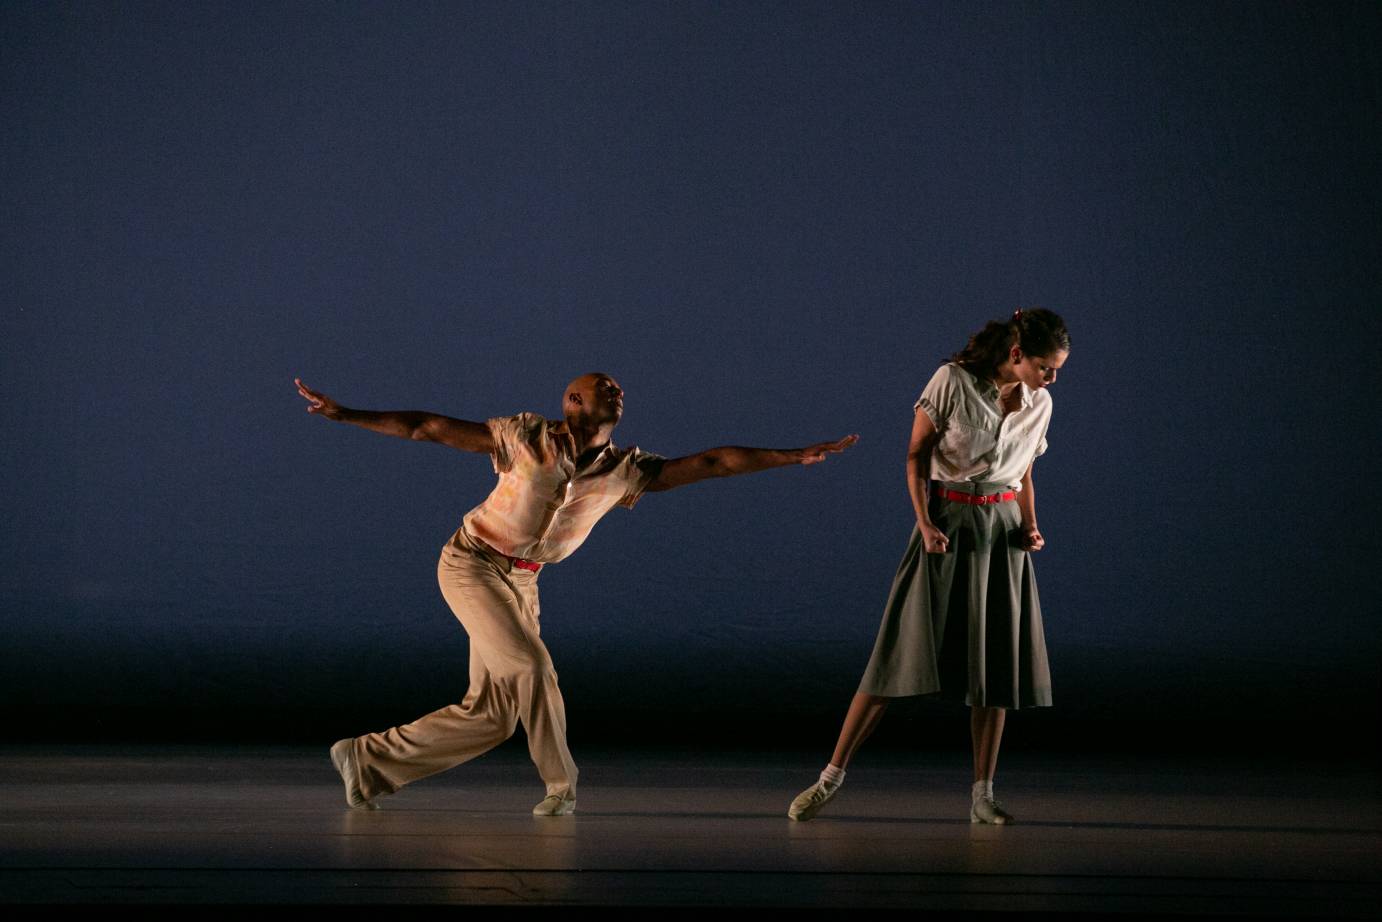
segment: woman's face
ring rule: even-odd
[[[1068,350],[1061,350],[1046,356],[1029,356],[1022,353],[1020,349],[1014,348],[1013,355],[1013,372],[1022,383],[1033,389],[1045,388],[1056,381],[1058,371],[1063,365],[1068,356]]]

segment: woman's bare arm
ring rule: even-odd
[[[925,411],[918,409],[915,413],[906,462],[907,483],[919,531],[922,535],[924,550],[929,553],[944,553],[948,548],[948,539],[943,532],[934,525],[930,519],[926,491],[931,455],[940,438],[940,434]]]
[[[1029,551],[1037,551],[1044,547],[1044,539],[1037,526],[1033,480],[1033,464],[1030,464],[1021,481],[1022,489],[1018,494],[1017,500],[1021,516],[1024,546]]]

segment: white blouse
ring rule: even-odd
[[[1020,481],[1031,463],[1048,448],[1045,437],[1052,411],[1052,399],[1045,389],[1034,390],[1019,382],[1022,406],[1005,416],[999,405],[999,390],[991,380],[981,379],[953,362],[940,366],[913,407],[925,411],[941,437],[930,459],[929,478],[944,482],[979,482],[1005,484],[1009,489],[1020,489]]]

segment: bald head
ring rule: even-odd
[[[587,426],[612,426],[618,422],[622,414],[623,402],[623,391],[612,377],[603,373],[588,373],[575,379],[566,387],[563,405],[563,412],[566,419],[574,425]]]

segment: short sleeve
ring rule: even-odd
[[[505,473],[512,468],[515,455],[520,451],[526,435],[535,425],[541,423],[541,418],[531,413],[521,413],[510,417],[498,417],[487,420],[493,443],[491,458],[496,473]]]
[[[630,448],[621,466],[626,472],[627,490],[617,504],[626,508],[633,508],[650,483],[659,475],[666,460],[664,456],[642,450],[636,447]]]
[[[937,430],[943,431],[947,420],[952,416],[960,401],[959,383],[955,379],[958,370],[950,364],[940,366],[914,405],[914,410],[924,410]]]

